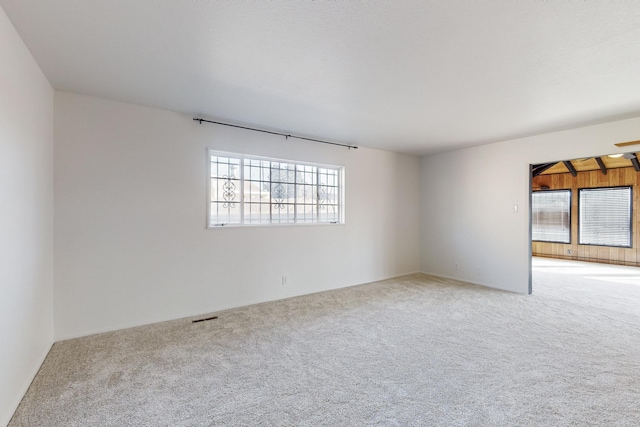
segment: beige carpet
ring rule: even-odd
[[[9,426],[272,426],[343,426],[376,425],[386,426],[465,425],[491,426],[640,425],[640,269],[604,266],[604,270],[593,269],[589,264],[535,258],[534,294],[528,297],[421,275],[413,276],[218,313],[219,319],[198,323],[180,320],[56,343],[13,418]]]

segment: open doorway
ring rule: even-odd
[[[593,267],[600,265],[640,267],[640,218],[637,213],[640,209],[640,151],[586,158],[564,160],[531,166],[531,243],[532,269],[542,268],[545,263],[538,260],[551,259],[593,263]],[[530,293],[535,289],[535,274],[531,274]]]

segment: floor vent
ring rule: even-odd
[[[213,320],[218,319],[218,316],[212,316],[214,317],[210,317],[201,319],[193,320],[192,323],[197,323],[205,321]]]

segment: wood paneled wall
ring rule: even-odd
[[[533,189],[548,185],[549,189],[572,189],[571,228],[571,244],[539,242],[532,242],[532,252],[534,256],[539,256],[605,263],[640,266],[640,220],[637,212],[640,208],[640,174],[632,167],[607,170],[607,176],[600,171],[578,172],[577,177],[573,177],[570,173],[542,175],[532,178]],[[632,215],[632,248],[621,248],[601,246],[583,245],[578,245],[578,189],[585,188],[612,187],[615,186],[632,186],[633,204]]]

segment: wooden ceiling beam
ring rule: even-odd
[[[545,171],[549,169],[558,163],[559,162],[553,162],[555,163],[550,163],[537,165],[533,165],[532,168],[532,177],[535,177],[541,174]]]
[[[563,162],[565,166],[569,171],[573,177],[575,177],[577,176],[577,172],[571,161],[563,161]]]
[[[607,169],[601,157],[595,157],[595,159],[603,174],[603,175],[607,175]]]
[[[619,143],[613,144],[618,147],[622,147],[634,145],[640,145],[640,140],[634,140],[636,141],[631,141]]]

